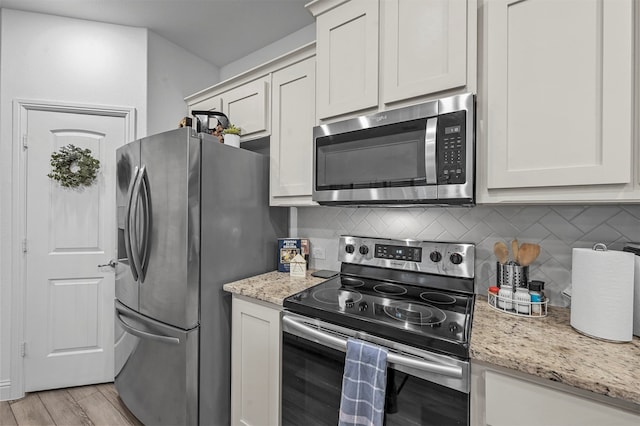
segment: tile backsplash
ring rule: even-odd
[[[590,248],[597,242],[605,243],[611,250],[622,250],[626,242],[640,241],[640,205],[525,205],[460,207],[456,208],[373,208],[311,207],[297,208],[297,227],[293,221],[294,236],[311,238],[311,268],[339,270],[339,263],[337,259],[338,239],[340,235],[351,235],[403,239],[467,242],[476,243],[476,293],[485,295],[489,286],[495,283],[496,258],[493,253],[494,242],[501,240],[507,243],[516,238],[521,242],[537,243],[541,245],[540,257],[530,266],[530,279],[545,281],[545,290],[551,305],[567,307],[569,300],[560,293],[571,284],[572,248]],[[324,249],[325,259],[316,258],[313,252],[314,248]]]

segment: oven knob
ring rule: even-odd
[[[363,312],[367,310],[368,309],[368,305],[367,302],[360,302],[358,308],[359,311]]]
[[[362,255],[366,255],[369,251],[368,247],[364,245],[361,245],[359,248],[359,253]]]
[[[345,251],[350,254],[353,254],[355,250],[355,249],[354,245],[350,244],[347,244],[345,248]]]
[[[345,306],[348,308],[353,308],[354,306],[354,300],[350,298],[345,300]]]
[[[458,328],[457,324],[452,322],[452,323],[449,324],[449,331],[453,333],[457,333]]]
[[[457,253],[454,253],[450,255],[450,260],[453,264],[457,265],[462,263],[463,262],[463,258],[461,254]]]
[[[437,251],[434,251],[430,253],[430,258],[432,262],[437,262],[441,261],[442,257],[441,253]]]

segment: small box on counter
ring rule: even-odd
[[[280,238],[278,241],[278,272],[290,272],[290,263],[297,254],[299,254],[304,257],[308,267],[310,248],[310,243],[308,238]]]

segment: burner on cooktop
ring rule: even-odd
[[[436,292],[424,292],[420,294],[420,298],[427,302],[443,305],[450,305],[456,303],[456,297],[447,294]]]
[[[381,294],[388,295],[395,295],[393,296],[402,295],[407,293],[407,289],[399,285],[386,283],[375,285],[373,289],[377,292]]]
[[[384,312],[392,318],[412,324],[421,325],[427,325],[434,326],[440,324],[446,319],[446,314],[438,308],[428,305],[420,303],[414,303],[398,301],[384,307]]]
[[[364,281],[355,278],[347,277],[341,277],[340,279],[343,286],[352,288],[356,288],[361,286],[364,285]]]
[[[362,295],[358,292],[332,288],[328,288],[326,289],[321,289],[313,292],[313,298],[319,302],[327,304],[340,306],[341,308],[348,307],[352,307],[354,304],[362,299]]]

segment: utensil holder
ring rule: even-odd
[[[498,287],[502,287],[502,285],[508,285],[513,287],[514,289],[518,287],[527,287],[529,280],[529,266],[522,266],[513,262],[509,262],[504,264],[497,262],[497,281]]]

